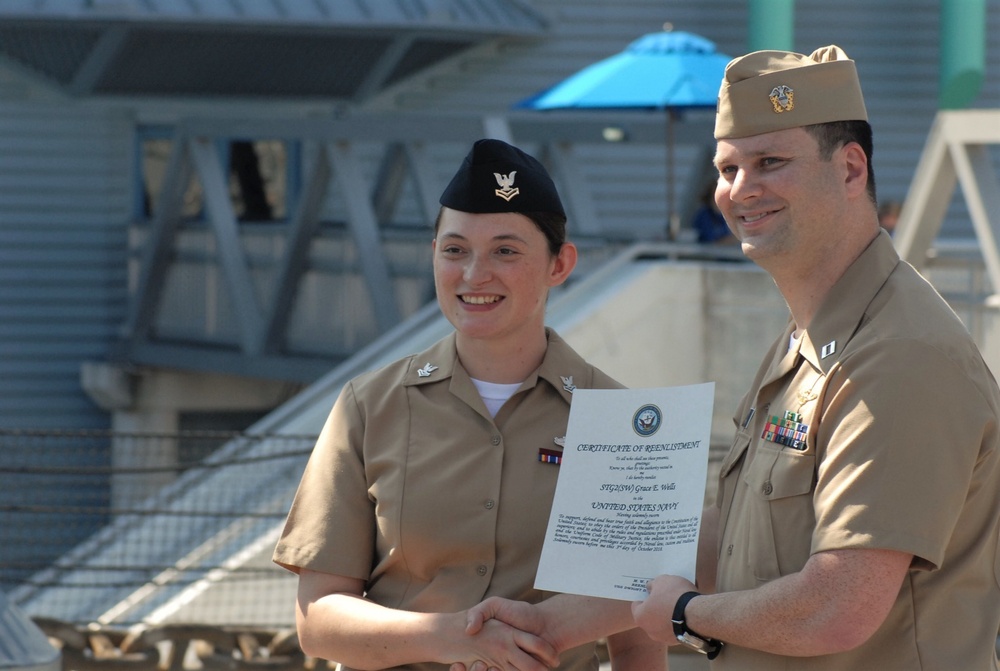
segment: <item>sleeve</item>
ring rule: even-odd
[[[330,414],[308,461],[273,556],[274,562],[296,573],[302,568],[362,579],[369,578],[374,553],[375,519],[374,503],[369,495],[363,453],[365,422],[355,394],[353,383],[348,383],[342,391]]]
[[[982,442],[991,420],[989,405],[966,374],[952,359],[926,343],[895,339],[871,346],[845,359],[828,381],[818,435],[820,461],[814,500],[816,523],[811,552],[848,548],[892,549],[914,554],[916,568],[933,569],[940,566],[948,542],[967,496]]]

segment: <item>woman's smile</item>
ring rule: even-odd
[[[459,297],[462,302],[468,305],[474,305],[478,306],[485,305],[491,305],[503,300],[503,296],[493,295],[460,295]]]

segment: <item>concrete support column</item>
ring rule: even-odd
[[[103,362],[85,362],[81,368],[81,384],[92,400],[110,413],[113,433],[111,462],[116,471],[111,477],[112,507],[118,510],[127,510],[173,480],[177,476],[179,434],[182,412],[268,411],[280,405],[295,391],[287,383],[271,380],[257,380],[218,374],[186,372],[166,369],[129,369]]]
[[[175,408],[145,408],[140,410],[117,410],[112,413],[112,428],[113,432],[111,462],[114,471],[111,477],[111,505],[114,510],[128,510],[157,490],[173,481],[177,474],[179,413]]]

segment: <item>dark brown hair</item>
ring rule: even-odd
[[[559,255],[558,254],[566,240],[566,230],[567,218],[557,213],[545,212],[519,212],[517,213],[531,220],[546,238],[551,256]],[[437,216],[434,227],[435,236],[438,232],[443,211],[443,206]]]
[[[804,129],[818,142],[820,154],[823,160],[829,160],[836,149],[851,142],[857,142],[863,150],[867,160],[868,174],[866,189],[870,199],[873,204],[877,203],[875,179],[872,162],[873,150],[873,135],[871,126],[867,121],[858,120],[854,121],[839,121],[805,126]]]

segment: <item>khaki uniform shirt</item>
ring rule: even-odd
[[[790,658],[727,645],[712,669],[769,670],[984,671],[998,669],[994,649],[1000,621],[1000,452],[998,430],[1000,402],[997,385],[962,323],[912,267],[900,261],[887,234],[882,233],[834,286],[806,333],[788,350],[792,326],[776,341],[736,415],[737,438],[722,466],[719,495],[721,510],[718,591],[747,590],[801,570],[813,552],[850,548],[893,549],[916,557],[887,619],[869,641],[851,652],[808,658]]]
[[[293,571],[299,567],[366,580],[366,597],[386,607],[423,612],[452,612],[466,609],[493,595],[536,603],[546,596],[532,588],[560,466],[539,460],[540,450],[562,450],[554,441],[566,435],[572,385],[582,388],[609,388],[621,386],[577,355],[556,333],[549,331],[545,360],[492,420],[456,353],[454,334],[425,351],[354,379],[343,389],[311,455],[273,559]],[[598,669],[593,643],[563,653],[561,670]],[[439,664],[414,664],[406,669],[446,669]]]

